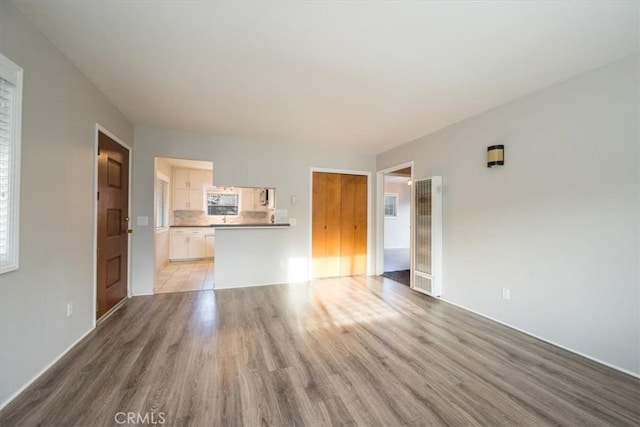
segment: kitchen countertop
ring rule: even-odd
[[[200,225],[173,225],[169,228],[277,228],[290,227],[290,224],[287,223],[283,224],[262,223],[248,224],[241,224],[226,223],[222,224]]]

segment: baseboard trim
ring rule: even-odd
[[[130,297],[125,298],[99,319],[96,321],[96,325],[92,327],[62,352],[51,362],[47,366],[41,370],[6,400],[0,404],[0,410],[1,410],[15,399],[41,376],[54,365],[88,335],[99,325],[124,305],[128,301]]]
[[[302,281],[288,282],[273,283],[273,282],[269,283],[247,284],[240,285],[236,286],[217,286],[214,284],[214,290],[222,290],[237,289],[255,287],[269,286],[290,285],[294,285],[307,284],[311,281],[306,281]]]
[[[436,298],[444,302],[480,316],[527,335],[547,343],[585,358],[592,361],[610,368],[633,377],[640,379],[640,373],[636,373],[612,364],[601,360],[589,355],[562,345],[550,340],[532,333],[509,324],[487,315],[451,301],[443,298]]]
[[[113,307],[106,313],[103,316],[96,320],[96,326],[100,325],[102,323],[106,320],[117,311],[125,304],[127,303],[130,298],[130,296],[126,296],[128,297],[124,298]]]
[[[54,365],[63,357],[74,347],[79,343],[93,331],[96,327],[92,327],[87,331],[79,338],[68,347],[61,353],[51,362],[45,367],[36,374],[26,383],[21,387],[6,400],[0,404],[0,411],[9,404],[31,385],[48,370]]]

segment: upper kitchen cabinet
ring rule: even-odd
[[[276,208],[275,207],[275,189],[271,188],[259,188],[248,187],[244,188],[241,188],[241,198],[242,210],[253,211],[264,211]]]
[[[173,197],[173,210],[184,210],[205,211],[204,194],[206,187],[212,185],[213,178],[211,170],[190,169],[178,168],[174,168],[173,173],[174,192]]]
[[[200,189],[213,184],[213,176],[211,170],[192,169],[174,168],[174,188],[179,189]]]

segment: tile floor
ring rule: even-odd
[[[156,281],[154,289],[155,293],[167,293],[193,291],[212,289],[214,288],[214,264],[213,259],[205,259],[196,261],[170,262],[160,269],[156,276]]]

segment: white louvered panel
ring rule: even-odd
[[[432,293],[432,279],[425,275],[420,274],[422,273],[414,272],[414,280],[413,285],[415,290],[431,295]]]
[[[12,119],[13,102],[15,90],[15,85],[0,77],[0,260],[6,259],[13,236],[11,234],[11,227],[9,227],[9,217],[14,196],[11,192],[10,180],[13,175],[12,165],[10,161],[14,155],[11,151]]]
[[[413,280],[412,285],[414,289],[433,296],[442,296],[442,179],[442,177],[432,177],[427,179],[418,180],[414,181],[414,237]]]
[[[156,205],[156,228],[163,228],[168,226],[167,222],[167,212],[168,190],[168,182],[158,176],[155,183]]]

